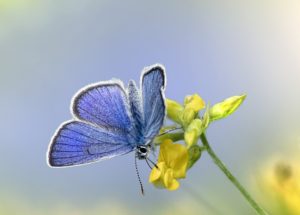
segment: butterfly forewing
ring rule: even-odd
[[[155,137],[158,133],[163,124],[165,116],[165,112],[164,91],[166,83],[165,72],[163,66],[158,65],[146,70],[143,75],[141,83],[143,104],[144,118],[144,134],[146,141],[149,141]]]
[[[125,91],[122,86],[121,82],[108,82],[89,86],[81,91],[75,96],[73,101],[72,108],[74,116],[81,120],[82,120],[102,126],[112,128],[117,128],[125,130],[130,132],[131,126],[131,118],[128,106],[128,99]]]

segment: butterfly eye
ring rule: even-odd
[[[147,149],[145,148],[141,148],[140,147],[139,152],[143,154],[146,153],[147,153]]]
[[[138,146],[136,152],[137,156],[139,159],[143,159],[147,158],[149,149],[148,150],[147,146],[141,145],[142,146]]]

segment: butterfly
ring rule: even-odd
[[[47,154],[47,160],[50,167],[64,167],[81,165],[108,159],[134,151],[136,159],[147,159],[149,153],[153,147],[153,140],[158,134],[163,124],[166,113],[166,109],[164,92],[166,85],[166,76],[164,66],[157,64],[154,65],[143,69],[141,76],[139,89],[134,81],[129,81],[128,87],[125,89],[123,82],[115,79],[86,86],[80,90],[73,98],[71,104],[71,112],[73,119],[65,122],[58,128],[51,140]]]

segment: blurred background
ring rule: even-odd
[[[87,166],[63,169],[50,169],[46,163],[46,151],[51,137],[60,123],[71,118],[69,110],[70,100],[76,91],[87,84],[118,77],[126,83],[131,79],[138,81],[143,67],[156,63],[165,64],[168,78],[166,97],[182,102],[186,94],[198,93],[211,105],[230,96],[247,93],[248,97],[238,111],[227,119],[213,123],[206,134],[216,152],[254,197],[272,214],[300,214],[300,87],[300,2],[296,0],[259,0],[230,1],[213,0],[160,1],[64,0],[57,1],[45,0],[0,0],[0,94],[1,98],[0,117],[0,214],[7,215],[21,214],[25,215],[46,214],[81,215],[86,214],[200,214],[210,215],[219,214],[255,214],[244,199],[206,155],[188,172],[187,178],[181,181],[181,188],[174,192],[155,189],[148,181],[149,169],[143,162],[139,163],[141,176],[146,190],[146,197],[141,197],[134,165],[134,155],[130,154]]]

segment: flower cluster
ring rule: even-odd
[[[205,150],[205,146],[198,144],[198,140],[208,127],[211,122],[217,120],[227,117],[237,109],[245,99],[246,95],[234,96],[214,105],[210,108],[198,94],[186,96],[182,105],[174,100],[166,99],[167,111],[167,118],[176,125],[164,126],[161,130],[161,135],[158,135],[155,139],[155,144],[160,146],[160,150],[157,164],[157,168],[153,168],[149,178],[149,182],[154,184],[157,188],[164,188],[170,190],[175,190],[179,188],[179,183],[177,179],[185,178],[187,170],[191,168],[199,159],[201,157],[201,153]],[[166,131],[171,131],[176,129],[180,131],[169,133]]]

